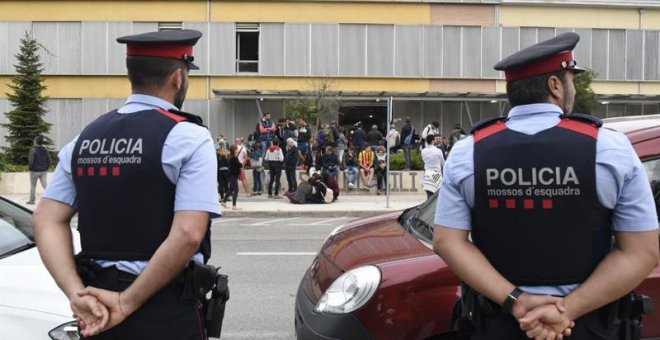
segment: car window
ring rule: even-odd
[[[652,190],[658,214],[660,217],[660,158],[655,158],[657,159],[644,160],[643,164],[648,176]]]
[[[31,222],[31,215],[24,210],[4,200],[0,200],[0,257],[17,249],[34,243],[34,234]]]

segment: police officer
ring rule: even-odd
[[[508,98],[512,108],[507,117],[476,125],[472,135],[456,144],[446,164],[435,217],[434,249],[466,284],[481,295],[493,308],[484,308],[480,325],[472,334],[472,339],[525,339],[526,335],[537,339],[556,338],[571,334],[574,339],[617,339],[617,328],[607,324],[608,304],[633,290],[658,263],[658,221],[651,192],[645,170],[626,137],[620,133],[601,128],[598,118],[571,114],[575,96],[574,75],[582,71],[576,65],[572,52],[580,38],[575,33],[566,33],[520,51],[498,63],[494,69],[505,71]],[[616,239],[616,247],[610,251],[612,232]],[[550,296],[564,297],[559,301]],[[471,233],[473,244],[467,237]]]
[[[183,298],[184,270],[191,262],[204,263],[210,256],[210,217],[220,214],[216,186],[216,160],[212,138],[199,117],[179,111],[183,104],[189,84],[188,75],[190,69],[198,69],[193,63],[193,47],[202,34],[193,29],[146,33],[116,39],[127,46],[127,66],[132,92],[124,106],[103,115],[83,129],[81,134],[59,152],[59,163],[52,182],[34,214],[35,235],[43,262],[59,286],[70,300],[72,309],[80,321],[83,335],[101,339],[205,339],[203,319],[196,300]],[[82,251],[75,262],[72,250],[70,220],[77,212]]]

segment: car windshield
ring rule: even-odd
[[[433,196],[423,203],[404,212],[401,217],[400,221],[401,225],[405,227],[407,231],[419,238],[429,243],[432,243],[433,235],[433,229],[436,204],[438,197],[438,191]]]
[[[643,160],[643,164],[647,173],[651,186],[655,201],[656,207],[658,211],[658,216],[660,216],[660,209],[657,208],[660,206],[660,158],[656,158],[654,159],[649,159]]]
[[[3,199],[0,199],[0,259],[27,248],[34,246],[34,236],[30,213]]]

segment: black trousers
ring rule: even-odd
[[[273,185],[275,186],[274,190],[274,194],[277,195],[279,194],[280,186],[280,182],[282,169],[280,168],[275,168],[271,167],[269,171],[270,175],[269,174],[270,179],[269,180],[268,193],[269,195],[273,195]]]
[[[236,176],[229,175],[228,181],[229,185],[229,190],[225,195],[223,202],[227,202],[230,196],[231,196],[232,200],[232,206],[236,206],[239,188],[238,187],[238,182],[239,178]]]
[[[202,340],[207,339],[204,329],[204,317],[195,300],[184,300],[180,297],[183,286],[184,277],[180,275],[164,288],[153,296],[142,306],[122,323],[96,336],[88,338],[94,340],[113,340],[120,339],[124,340],[141,339]],[[135,276],[118,270],[113,267],[104,270],[95,280],[86,284],[95,287],[115,291],[124,291],[134,280]]]
[[[296,191],[297,187],[296,173],[296,169],[292,169],[287,169],[285,170],[288,188],[288,191],[292,193]]]
[[[229,189],[228,185],[229,183],[228,181],[229,179],[227,170],[219,170],[218,173],[218,192],[220,196],[220,200],[224,199],[228,193]]]
[[[565,339],[586,340],[619,340],[618,329],[609,329],[607,321],[609,307],[604,307],[583,316],[576,320],[571,336]],[[485,317],[485,324],[483,329],[477,330],[471,336],[471,340],[530,340],[526,337],[525,332],[520,330],[519,324],[511,314],[497,314]]]

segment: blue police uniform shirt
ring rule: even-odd
[[[175,125],[167,137],[162,152],[161,158],[164,172],[169,180],[176,185],[174,211],[208,211],[213,218],[221,215],[218,194],[216,188],[217,176],[216,172],[217,162],[213,141],[208,130],[195,124],[187,122],[183,122]],[[78,137],[59,151],[59,162],[52,179],[43,197],[54,200],[76,207],[76,192],[71,173],[71,155]],[[117,111],[122,114],[126,114],[158,108],[168,110],[177,108],[173,105],[159,98],[147,95],[133,94],[128,99],[124,106]],[[118,269],[138,275],[146,268],[148,261],[105,261],[97,259],[98,263],[105,268],[116,265]],[[202,253],[197,253],[192,259],[197,262],[202,263],[203,259]]]
[[[646,172],[639,158],[625,135],[608,129],[600,128],[596,148],[596,181],[598,198],[605,207],[613,210],[612,227],[614,231],[629,232],[638,232],[658,230],[658,221],[655,205]],[[471,209],[474,205],[474,165],[473,161],[474,141],[472,135],[455,144],[444,167],[444,180],[441,186],[436,208],[435,226],[471,231]],[[508,129],[531,135],[555,126],[560,122],[561,108],[552,104],[531,104],[514,107],[510,112],[506,124]],[[520,287],[523,291],[533,294],[566,295],[575,289],[578,285],[566,285],[562,286],[544,286]]]

